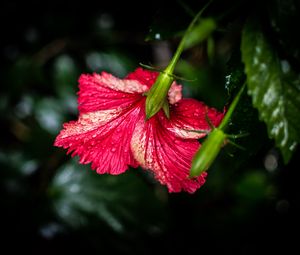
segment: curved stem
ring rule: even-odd
[[[211,3],[214,0],[210,0],[196,15],[188,27],[183,37],[180,42],[179,46],[178,46],[176,51],[168,66],[165,70],[166,73],[172,73],[174,70],[175,66],[177,63],[180,56],[184,49],[185,42],[188,35],[199,18],[206,9]]]
[[[147,92],[147,96],[145,108],[146,114],[146,119],[150,119],[153,116],[163,107],[164,111],[167,116],[169,115],[169,105],[165,103],[168,92],[174,79],[173,71],[184,48],[186,40],[194,26],[197,21],[203,12],[213,0],[210,0],[197,14],[192,21],[188,27],[173,57],[168,65],[165,70],[160,73],[151,89]]]
[[[234,111],[238,103],[242,93],[244,91],[246,84],[245,82],[243,85],[236,96],[235,97],[229,108],[224,117],[221,123],[218,128],[220,129],[224,129],[227,125],[228,124],[232,114]]]

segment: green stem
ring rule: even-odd
[[[245,88],[246,84],[245,82],[243,85],[236,96],[235,97],[229,108],[224,117],[221,123],[218,128],[220,129],[224,129],[227,125],[229,122],[231,118],[232,114],[234,111],[238,103],[242,93]]]
[[[193,27],[199,18],[206,9],[211,3],[214,0],[210,0],[196,15],[188,27],[182,39],[181,40],[179,45],[174,55],[169,64],[165,70],[166,73],[168,74],[172,74],[177,63],[180,57],[180,56],[184,49],[186,39],[193,28]]]
[[[185,46],[186,40],[194,26],[197,21],[203,12],[209,5],[213,1],[211,0],[197,13],[197,14],[192,21],[188,27],[173,57],[168,65],[163,72],[160,73],[151,89],[148,91],[147,96],[145,109],[146,113],[146,119],[150,119],[153,116],[163,107],[164,111],[167,116],[169,115],[169,105],[165,103],[167,95],[171,85],[174,80],[173,72],[181,54],[183,51]]]

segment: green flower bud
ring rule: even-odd
[[[213,129],[204,142],[200,148],[193,157],[191,170],[190,171],[190,177],[194,177],[198,176],[209,168],[216,158],[220,151],[223,145],[224,145],[228,142],[242,149],[244,149],[241,146],[237,145],[231,141],[226,138],[234,137],[237,138],[246,135],[228,135],[223,131],[227,126],[236,107],[243,92],[245,88],[246,84],[244,84],[240,89],[230,106],[218,128],[212,127]]]
[[[195,177],[200,175],[200,174],[208,169],[214,161],[222,147],[226,141],[226,139],[227,135],[221,130],[217,128],[216,128],[208,135],[207,139],[204,142],[201,147],[194,156],[192,162],[192,166],[190,172],[190,177]]]
[[[147,94],[146,103],[146,119],[150,119],[153,116],[163,107],[164,110],[168,118],[168,107],[169,107],[167,99],[168,92],[174,79],[168,72],[161,72],[157,78],[156,81],[152,87]]]

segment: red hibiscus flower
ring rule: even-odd
[[[190,130],[211,130],[205,118],[206,113],[216,127],[223,118],[223,114],[212,108],[209,108],[204,104],[193,99],[182,99],[181,86],[173,82],[168,95],[170,106],[170,118],[166,117],[164,111],[160,111],[150,119],[146,121],[145,108],[146,97],[144,93],[148,91],[156,80],[158,73],[139,68],[124,79],[117,78],[110,74],[104,72],[100,74],[82,75],[79,80],[79,96],[78,101],[79,107],[79,117],[77,121],[72,121],[64,124],[64,128],[56,138],[54,145],[68,149],[68,153],[72,152],[72,156],[78,155],[82,164],[88,164],[100,174],[106,173],[116,175],[124,172],[130,167],[136,167],[140,166],[153,172],[156,179],[162,184],[168,187],[169,192],[179,192],[183,190],[193,194],[205,181],[206,172],[193,180],[188,177],[192,159],[200,144],[197,140],[206,134],[193,132]]]

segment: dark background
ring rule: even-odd
[[[128,1],[52,1],[33,2],[2,1],[0,5],[1,46],[0,115],[1,126],[0,141],[0,191],[1,213],[0,224],[2,252],[20,251],[35,254],[85,253],[112,254],[194,253],[257,254],[279,252],[286,254],[297,253],[299,234],[299,187],[298,150],[288,165],[283,164],[281,156],[267,137],[265,126],[258,120],[256,111],[251,109],[251,118],[256,120],[251,133],[251,142],[244,153],[229,147],[229,151],[223,150],[211,169],[206,184],[194,194],[170,194],[141,169],[132,169],[120,176],[98,176],[87,166],[80,165],[62,150],[51,146],[63,123],[77,117],[76,103],[77,79],[81,73],[108,71],[119,77],[124,77],[141,63],[164,66],[178,43],[178,36],[191,19],[185,6],[198,11],[205,1],[180,1],[176,2],[146,1],[136,3]],[[204,45],[192,48],[183,54],[182,62],[178,64],[178,73],[186,78],[197,77],[200,85],[184,81],[186,95],[200,99],[221,110],[228,99],[225,76],[228,72],[228,62],[233,61],[235,66],[241,66],[239,55],[240,32],[245,19],[252,10],[262,17],[264,25],[269,22],[268,4],[273,6],[272,0],[262,6],[258,3],[243,1],[216,1],[208,13],[215,17],[226,16],[219,23],[219,29],[214,33],[217,52],[214,62],[209,61]],[[246,95],[243,101],[249,104],[250,100]],[[165,40],[151,40],[158,36]],[[281,46],[279,41],[274,40],[274,44]],[[294,27],[290,33],[297,33]]]

